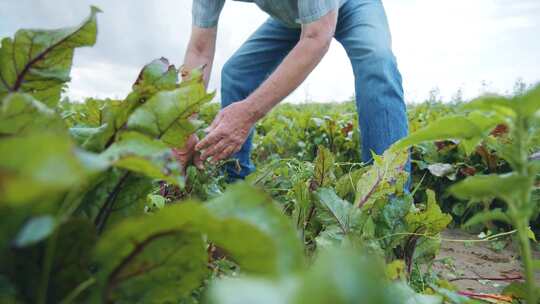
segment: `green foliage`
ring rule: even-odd
[[[267,249],[266,252],[276,252],[276,264],[272,265],[271,269],[276,272],[288,272],[293,271],[302,267],[302,253],[299,241],[293,227],[289,221],[281,215],[279,209],[274,206],[272,200],[264,192],[253,189],[245,185],[239,184],[230,187],[228,192],[221,196],[207,203],[206,206],[219,218],[234,218],[251,224],[273,238],[267,242],[266,246],[271,246],[272,250]],[[238,249],[244,245],[238,244]],[[243,238],[242,243],[247,242]],[[269,263],[273,261],[268,260]]]
[[[434,191],[428,191],[427,194],[428,199],[427,204],[423,212],[414,213],[410,213],[404,218],[410,230],[415,231],[418,233],[425,233],[429,235],[436,234],[440,232],[445,229],[452,220],[451,216],[447,214],[443,214],[436,200]]]
[[[177,68],[162,57],[144,66],[126,99],[73,101],[59,99],[69,77],[75,48],[93,45],[97,39],[96,8],[92,8],[90,16],[80,26],[55,30],[21,30],[12,38],[5,38],[0,49],[0,285],[0,302],[25,303],[197,303],[206,296],[209,303],[358,303],[443,303],[469,303],[443,287],[415,287],[425,295],[413,290],[419,272],[432,262],[440,246],[440,232],[451,223],[450,210],[474,225],[493,221],[509,223],[517,227],[528,281],[523,296],[534,299],[530,270],[539,267],[530,255],[530,241],[535,239],[529,220],[538,214],[538,191],[532,194],[540,168],[535,152],[538,142],[540,88],[512,98],[488,96],[459,107],[432,103],[421,104],[410,111],[411,131],[419,130],[381,155],[373,155],[373,164],[360,164],[358,146],[360,139],[353,104],[281,106],[257,126],[255,157],[260,169],[245,182],[225,186],[221,164],[202,171],[192,166],[182,168],[171,149],[182,147],[190,135],[198,132],[212,120],[219,106],[207,103],[215,96],[205,91],[201,69],[192,71],[189,78],[179,83]],[[412,144],[413,181],[419,182],[412,194],[404,190],[409,177],[406,166]],[[468,200],[484,204],[484,212],[471,215]]]
[[[61,93],[69,77],[75,48],[94,45],[96,41],[97,25],[96,16],[100,9],[92,7],[90,16],[85,20],[79,26],[54,30],[19,30],[13,39],[9,38],[4,38],[1,43],[0,54],[0,100],[12,92],[23,92],[28,93],[48,106],[55,106],[60,98]]]
[[[77,153],[76,148],[65,135],[45,133],[35,133],[0,139],[0,149],[2,153],[0,160],[0,173],[7,178],[0,179],[0,202],[10,204],[23,203],[48,195],[58,194],[71,188],[80,183],[93,172],[102,169],[103,165],[98,162],[93,163],[87,162],[82,153]],[[39,146],[39,154],[34,150]]]
[[[24,133],[29,133],[45,130],[54,130],[60,132],[65,129],[64,123],[61,119],[54,111],[35,99],[31,95],[16,93],[5,98],[1,106],[0,113],[0,135],[4,136],[13,135],[18,135]]]
[[[208,257],[203,240],[203,236],[220,248],[245,271],[260,274],[274,274],[301,268],[302,259],[299,243],[289,222],[273,207],[270,198],[246,185],[237,185],[217,200],[203,205],[195,202],[184,202],[168,206],[150,216],[142,216],[122,221],[106,233],[100,240],[96,248],[96,259],[99,264],[97,298],[103,301],[127,302],[142,299],[146,302],[165,302],[184,297],[201,284],[202,280],[206,278]],[[150,284],[159,280],[162,284]]]
[[[324,251],[318,256],[309,270],[302,273],[285,277],[278,280],[271,280],[254,277],[230,278],[217,281],[210,287],[208,302],[219,304],[237,303],[241,304],[258,302],[263,298],[265,303],[287,304],[299,303],[358,303],[359,299],[364,303],[378,304],[389,303],[420,303],[424,304],[437,303],[442,303],[442,297],[435,295],[425,295],[417,294],[404,283],[392,283],[385,278],[381,262],[372,257],[360,256],[348,247],[347,249]]]
[[[507,211],[487,211],[482,215],[472,218],[469,224],[487,220],[502,220],[509,223],[518,230],[520,249],[524,265],[527,285],[526,298],[528,303],[535,303],[538,298],[534,276],[534,270],[530,242],[530,222],[533,215],[537,214],[538,206],[531,194],[534,190],[538,172],[536,166],[534,158],[529,158],[529,147],[534,134],[538,132],[538,124],[536,115],[540,108],[540,85],[530,91],[512,98],[490,96],[478,99],[465,105],[464,109],[474,111],[466,116],[458,116],[442,119],[400,141],[396,146],[402,147],[428,140],[437,140],[450,138],[469,141],[469,148],[474,148],[479,142],[482,136],[487,136],[498,123],[504,122],[509,130],[512,140],[512,145],[499,146],[500,157],[504,158],[508,163],[512,171],[506,174],[481,175],[469,177],[450,188],[450,193],[459,198],[479,201],[495,198],[500,198],[506,203]],[[451,121],[461,123],[450,128]]]
[[[187,138],[197,130],[197,126],[190,122],[189,117],[194,114],[200,105],[211,100],[214,96],[206,94],[204,87],[199,85],[183,87],[172,91],[165,91],[157,93],[144,104],[135,110],[128,120],[127,125],[128,129],[135,130],[153,137],[158,138],[171,147],[180,147],[184,145]]]

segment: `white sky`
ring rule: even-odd
[[[540,0],[384,0],[394,40],[394,48],[404,80],[407,101],[412,102],[426,99],[431,89],[438,87],[443,97],[448,100],[461,87],[465,97],[473,97],[486,90],[503,93],[511,91],[516,79],[521,78],[528,83],[540,82]],[[92,97],[125,97],[141,66],[155,58],[166,56],[177,65],[181,64],[190,30],[191,18],[191,0],[0,0],[0,37],[11,36],[19,28],[52,28],[76,24],[88,14],[90,4],[95,4],[105,11],[99,17],[99,37],[96,47],[77,51],[68,95],[75,98]],[[336,41],[322,62],[299,89],[286,100],[293,101],[340,101],[348,99],[354,93],[353,76],[348,59],[340,45]],[[221,17],[215,66],[209,89],[219,89],[219,71],[224,63],[242,43],[267,17],[253,4],[228,1]]]

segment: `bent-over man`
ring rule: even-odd
[[[371,151],[380,154],[394,142],[408,134],[406,110],[403,98],[402,80],[391,47],[391,37],[385,11],[381,0],[235,0],[254,3],[271,17],[259,27],[225,64],[221,72],[221,97],[222,109],[209,128],[209,134],[199,143],[197,137],[191,137],[185,149],[180,153],[184,163],[191,161],[196,151],[202,151],[201,159],[211,158],[215,161],[233,157],[239,161],[240,171],[234,164],[227,168],[229,178],[243,179],[254,170],[250,157],[254,124],[264,116],[302,83],[326,54],[333,38],[343,45],[350,60],[355,78],[356,103],[362,140],[362,157],[365,162],[371,161]],[[189,69],[205,65],[204,80],[208,83],[215,51],[218,20],[226,0],[193,0],[193,26],[183,68]],[[335,80],[336,75],[331,75],[329,81]]]

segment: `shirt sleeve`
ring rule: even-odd
[[[217,26],[220,14],[226,0],[193,0],[192,15],[193,25],[203,28],[211,28]]]
[[[339,0],[298,0],[299,21],[301,24],[305,24],[310,23],[316,21],[327,14],[331,11],[335,9],[339,9],[341,1]]]

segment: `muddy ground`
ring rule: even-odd
[[[440,252],[432,269],[444,278],[450,281],[462,291],[468,291],[480,293],[500,293],[505,286],[512,282],[511,279],[523,276],[517,248],[510,238],[507,238],[506,242],[499,241],[498,244],[490,244],[490,242],[470,243],[446,241],[443,240]],[[443,239],[455,240],[470,239],[478,239],[477,235],[471,235],[461,230],[448,230],[443,233]],[[534,253],[536,259],[540,259],[540,252],[536,249]],[[540,283],[540,270],[536,274],[536,281]],[[506,279],[504,280],[495,280],[495,278]]]

